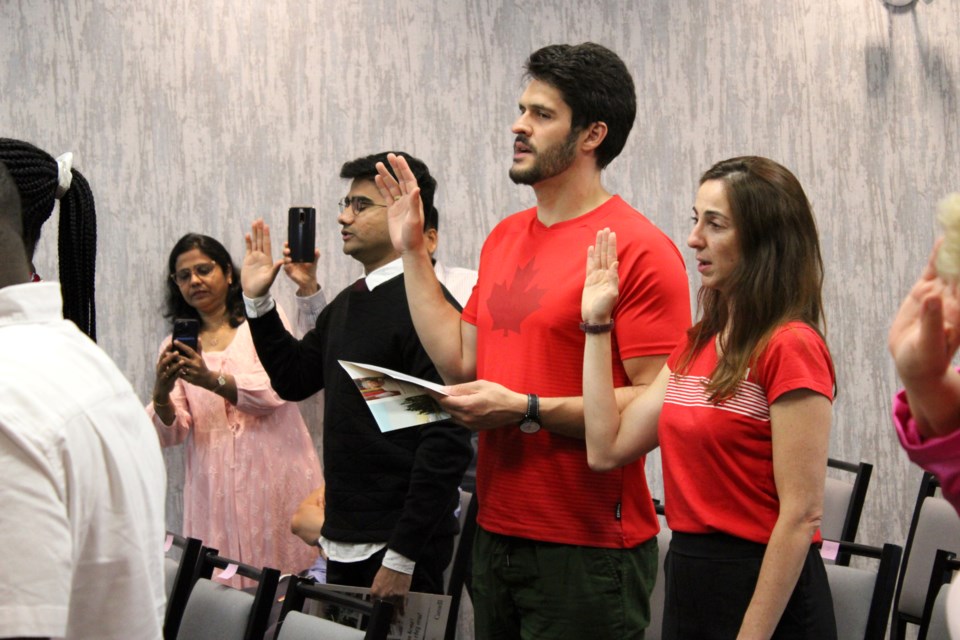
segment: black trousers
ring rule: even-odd
[[[760,544],[721,534],[698,535],[674,532],[665,562],[665,606],[662,637],[666,640],[735,640],[756,585],[766,545]],[[818,549],[811,545],[796,586],[773,636],[774,640],[836,640],[837,634],[832,599],[826,574]]]
[[[453,551],[453,535],[430,539],[415,566],[410,591],[439,594],[444,594],[443,572],[452,559]],[[327,583],[361,587],[370,587],[382,564],[386,547],[365,560],[350,563],[327,561]]]

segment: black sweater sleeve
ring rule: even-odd
[[[273,388],[281,398],[290,401],[300,401],[309,397],[324,387],[322,360],[322,341],[315,331],[308,332],[302,340],[298,340],[288,332],[283,325],[278,312],[275,308],[259,318],[248,318],[251,333],[257,354],[270,379]]]
[[[458,487],[473,455],[469,430],[448,420],[421,426],[407,495],[402,513],[388,543],[389,548],[416,562],[424,545],[432,536],[456,532],[455,510],[459,503]],[[411,374],[439,382],[439,377],[414,333],[406,347]]]
[[[449,421],[442,421],[422,427],[411,475],[409,489],[400,518],[388,542],[389,548],[412,560],[417,561],[426,542],[435,535],[453,534],[456,530],[455,510],[459,502],[458,486],[472,457],[469,431]]]

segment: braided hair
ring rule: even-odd
[[[80,172],[71,168],[72,180],[69,188],[60,197],[60,216],[58,242],[59,276],[62,287],[64,317],[72,321],[92,339],[96,341],[95,298],[96,233],[96,216],[94,198],[88,182]],[[42,150],[26,142],[0,137],[0,159],[6,166],[19,192],[21,198],[24,240],[28,257],[32,262],[35,249],[40,237],[41,227],[52,214],[59,187],[59,168],[57,160]]]

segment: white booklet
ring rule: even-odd
[[[403,613],[395,618],[387,636],[388,640],[443,640],[451,604],[451,596],[413,592],[409,592],[404,599]],[[357,612],[332,604],[323,604],[324,617],[345,625],[358,628],[362,625],[363,616]],[[366,600],[370,600],[370,590],[366,588],[332,585],[326,585],[345,594]]]
[[[367,403],[381,431],[386,432],[448,419],[450,415],[444,412],[432,397],[424,392],[425,388],[444,395],[449,395],[444,386],[435,383],[386,368],[373,365],[340,360],[338,361],[351,377]]]

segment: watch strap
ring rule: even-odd
[[[596,324],[585,322],[580,322],[579,327],[584,333],[591,334],[600,334],[610,332],[614,327],[614,321],[611,319],[610,323]]]
[[[520,422],[519,428],[523,432],[529,434],[535,433],[540,430],[541,426],[540,420],[539,399],[536,394],[527,394],[527,410]]]
[[[527,410],[523,418],[525,420],[533,420],[540,423],[539,398],[536,394],[527,394]]]

